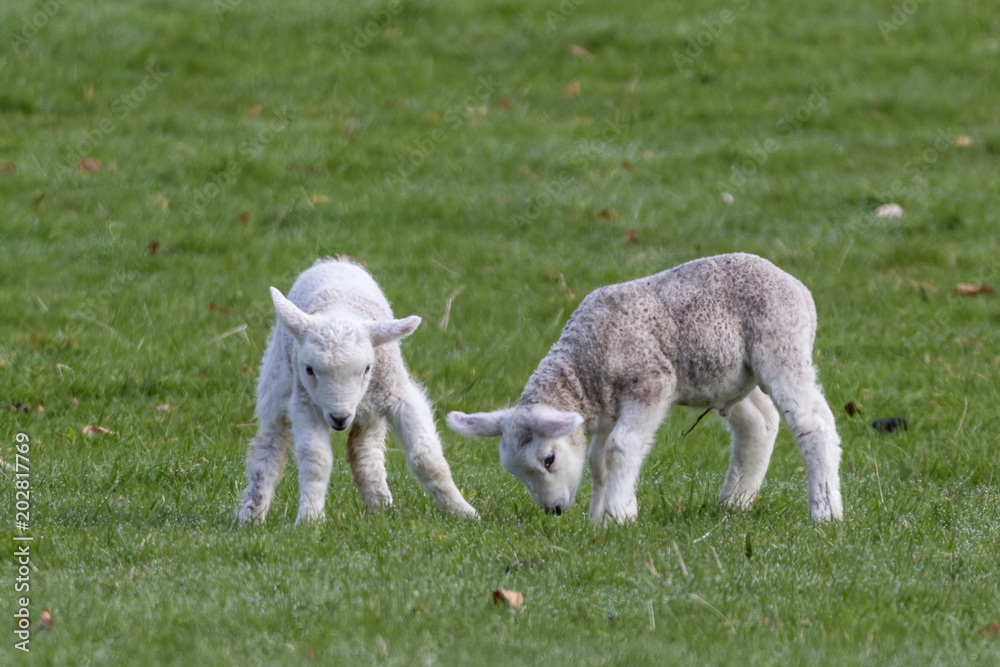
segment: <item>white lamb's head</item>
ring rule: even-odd
[[[574,502],[583,474],[586,443],[582,416],[574,412],[565,412],[543,405],[519,405],[512,408],[475,414],[452,412],[447,416],[447,423],[452,430],[467,436],[489,437],[500,436],[500,457],[503,468],[514,475],[528,488],[540,508],[559,514]]]
[[[338,431],[346,430],[354,420],[358,406],[365,394],[374,371],[376,347],[399,340],[413,333],[421,322],[421,318],[413,316],[398,320],[370,321],[358,319],[347,319],[307,314],[286,298],[275,287],[270,288],[277,316],[298,342],[292,361],[293,373],[329,426]]]

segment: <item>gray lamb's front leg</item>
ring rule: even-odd
[[[608,475],[605,459],[605,447],[607,439],[607,434],[595,433],[592,437],[588,452],[588,458],[591,470],[592,492],[590,511],[591,518],[595,523],[601,521],[605,513]]]
[[[604,511],[610,518],[620,523],[634,520],[638,513],[635,489],[642,464],[652,446],[656,431],[666,414],[669,404],[665,402],[654,405],[646,405],[635,402],[622,403],[616,423],[609,436],[605,448],[605,463],[608,479],[606,493],[606,507]],[[596,522],[601,518],[592,516]]]
[[[421,483],[432,495],[441,507],[451,513],[472,518],[478,518],[476,510],[466,501],[454,483],[435,426],[431,407],[420,388],[410,380],[388,412],[393,430],[402,443],[406,453],[408,465]]]
[[[330,429],[311,408],[303,405],[294,405],[291,416],[296,460],[299,470],[300,500],[296,524],[322,518],[332,467],[332,452],[330,444]]]

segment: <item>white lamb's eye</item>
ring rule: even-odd
[[[546,470],[550,470],[555,460],[555,456],[554,451],[543,459],[543,464]]]
[[[363,375],[366,376],[368,375],[371,369],[371,364],[367,365],[364,371]]]
[[[310,377],[315,377],[315,375],[313,367],[309,365],[308,364],[305,368],[305,370],[306,374]]]

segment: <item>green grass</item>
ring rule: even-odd
[[[52,609],[54,629],[33,631],[28,657],[6,632],[0,661],[58,664],[596,664],[745,664],[996,665],[1000,638],[980,629],[1000,623],[999,302],[953,295],[956,283],[1000,284],[1000,234],[996,163],[1000,148],[1000,13],[991,2],[923,2],[892,31],[893,5],[857,2],[529,2],[525,0],[330,3],[310,0],[36,3],[14,0],[0,12],[0,402],[29,404],[31,412],[0,411],[0,458],[13,463],[16,432],[30,436],[33,535],[30,610]],[[526,490],[500,468],[495,446],[442,433],[455,479],[483,519],[472,525],[443,515],[415,482],[394,442],[388,458],[396,509],[370,515],[351,484],[339,437],[325,524],[295,528],[295,466],[285,475],[267,525],[239,530],[233,523],[252,426],[255,373],[273,319],[267,286],[286,288],[314,259],[340,253],[360,258],[379,279],[399,315],[420,314],[425,325],[403,345],[408,364],[443,412],[499,407],[514,399],[580,299],[599,285],[649,274],[696,257],[727,251],[758,252],[799,277],[812,289],[821,318],[815,357],[844,442],[845,521],[817,527],[807,517],[802,459],[783,431],[760,499],[749,512],[729,512],[715,503],[728,457],[726,432],[714,417],[681,439],[696,413],[678,408],[664,425],[639,482],[640,518],[633,526],[592,527],[585,500],[557,519],[535,509]],[[1,500],[6,542],[0,608],[10,620],[16,607],[12,471],[4,466]],[[518,612],[491,604],[496,586],[521,591],[527,604]],[[910,431],[879,436],[867,424],[887,415],[906,417]],[[898,220],[874,218],[874,208],[892,201],[906,209]],[[445,332],[437,327],[447,297],[458,289]],[[89,423],[115,431],[93,439],[80,432]],[[840,407],[849,401],[864,411],[852,419]],[[87,158],[100,161],[99,172],[77,167]]]

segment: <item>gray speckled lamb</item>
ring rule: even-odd
[[[561,336],[529,380],[516,407],[480,414],[449,413],[447,422],[454,431],[471,436],[502,436],[500,450],[501,465],[525,484],[541,508],[559,513],[575,500],[586,458],[592,473],[591,518],[598,522],[608,517],[621,522],[637,517],[636,481],[657,429],[671,404],[715,409],[725,418],[732,435],[732,457],[719,499],[737,507],[750,505],[760,489],[776,439],[780,410],[806,462],[810,514],[818,521],[843,518],[838,467],[842,451],[833,416],[818,384],[811,356],[816,330],[816,311],[810,292],[803,284],[765,259],[747,254],[728,254],[696,260],[650,277],[601,288],[586,297],[565,326]]]

